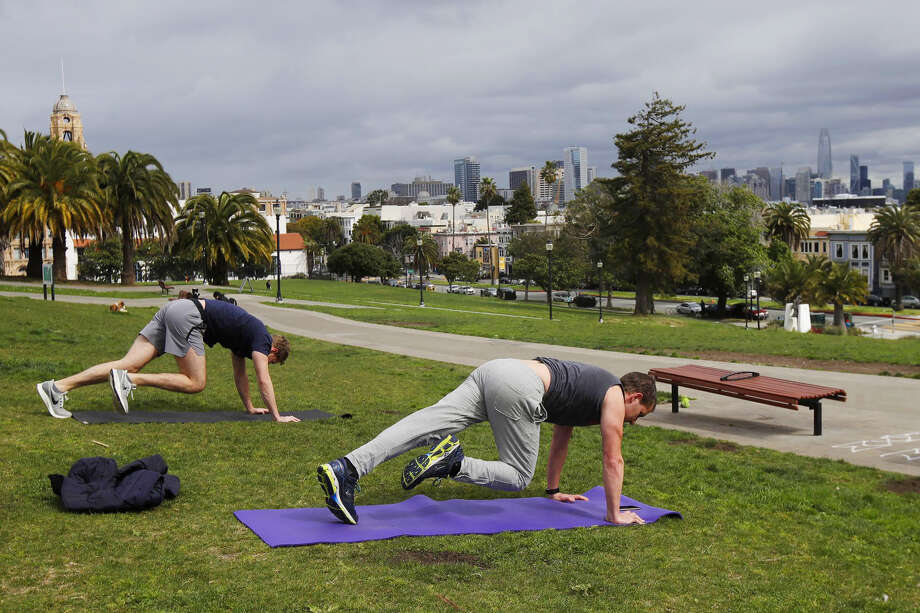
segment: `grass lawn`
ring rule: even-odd
[[[116,298],[144,298],[155,297],[165,295],[160,291],[136,291],[126,290],[117,285],[102,285],[92,289],[80,287],[70,287],[65,284],[55,284],[54,291],[56,295],[106,296]],[[42,293],[43,289],[41,285],[8,285],[0,283],[0,291],[28,293]],[[50,300],[51,289],[49,285],[48,294]]]
[[[920,338],[909,338],[895,341],[865,337],[789,333],[779,328],[759,331],[681,316],[638,317],[622,311],[604,311],[604,325],[597,324],[597,310],[568,307],[562,303],[554,303],[554,320],[549,322],[545,303],[502,301],[498,299],[430,292],[424,292],[426,308],[418,308],[419,291],[375,285],[320,281],[283,280],[284,297],[388,307],[384,309],[346,309],[288,304],[293,308],[317,310],[356,320],[477,336],[539,342],[597,349],[675,356],[688,356],[717,352],[836,361],[914,366],[920,363]]]
[[[405,538],[361,544],[270,549],[231,516],[235,509],[323,505],[314,467],[361,444],[401,416],[433,402],[464,379],[469,368],[295,338],[291,361],[272,371],[282,410],[319,409],[355,417],[303,423],[150,424],[89,426],[48,417],[35,392],[35,383],[119,356],[155,310],[136,308],[128,314],[111,314],[101,307],[0,298],[0,361],[6,389],[0,407],[0,609],[12,611],[65,610],[402,611],[455,610],[504,611],[916,610],[920,605],[917,528],[920,523],[920,500],[916,480],[852,465],[718,442],[655,427],[628,427],[623,449],[627,463],[624,493],[654,505],[680,510],[686,518],[642,527],[511,533],[488,536]],[[63,512],[45,475],[65,471],[80,457],[104,455],[123,463],[160,452],[183,483],[179,498],[142,513],[83,515]],[[147,389],[138,390],[131,410],[214,410],[239,408],[226,351],[209,351],[209,386],[201,395],[183,396]],[[563,476],[564,490],[581,492],[601,483],[598,428],[577,429]],[[437,499],[541,495],[550,430],[544,427],[540,465],[532,485],[515,495],[449,482],[436,489],[425,483],[419,491]],[[393,503],[406,498],[398,479],[405,457],[383,465],[363,480],[359,504]],[[107,385],[71,391],[67,405],[70,410],[111,408]],[[488,425],[478,425],[461,435],[468,455],[495,458]],[[174,369],[168,356],[151,364],[150,369]],[[891,482],[914,493],[891,493]]]

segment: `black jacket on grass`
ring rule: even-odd
[[[61,497],[64,508],[70,511],[90,511],[103,512],[141,510],[157,506],[165,499],[170,499],[178,496],[180,485],[178,477],[167,474],[167,465],[161,456],[157,454],[130,463],[119,469],[114,459],[102,457],[83,458],[74,463],[66,477],[62,475],[49,475],[53,491]]]

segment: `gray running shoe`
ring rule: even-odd
[[[131,381],[126,370],[118,369],[112,369],[109,374],[109,380],[113,395],[113,400],[116,410],[124,414],[128,414],[129,410],[128,399],[128,394],[133,400],[133,390],[137,388]]]
[[[73,415],[62,407],[66,398],[66,393],[58,393],[54,391],[53,386],[54,380],[50,380],[39,384],[36,386],[38,394],[44,403],[48,411],[53,417],[61,419],[69,418]]]

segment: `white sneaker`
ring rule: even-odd
[[[133,400],[133,390],[137,388],[131,381],[126,370],[118,369],[112,369],[109,374],[109,380],[113,395],[113,400],[116,410],[124,414],[128,414],[129,410],[128,399],[128,394]]]
[[[38,394],[44,403],[48,411],[53,417],[61,419],[69,418],[73,415],[62,407],[66,398],[66,393],[56,393],[53,388],[53,379],[39,384],[36,386]]]

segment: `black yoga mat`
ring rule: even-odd
[[[72,418],[84,424],[121,423],[211,423],[233,421],[272,421],[271,414],[251,415],[241,410],[235,411],[205,411],[201,412],[185,411],[163,412],[139,410],[125,414],[117,413],[113,411],[89,411],[73,412]],[[283,415],[293,415],[304,421],[324,419],[334,417],[333,415],[319,410],[284,412]]]

